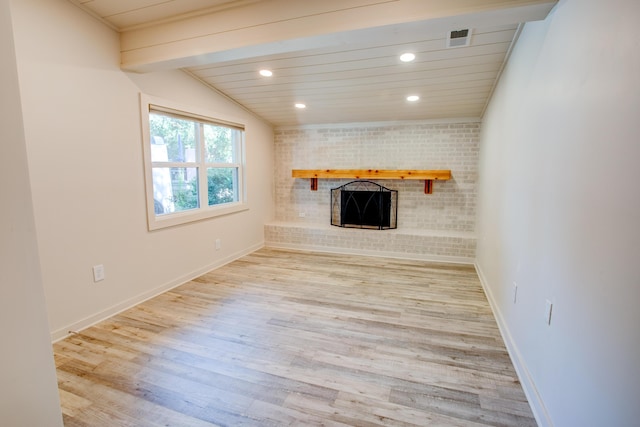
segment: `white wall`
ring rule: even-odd
[[[635,0],[561,0],[546,21],[526,25],[484,117],[481,145],[477,265],[542,426],[636,426],[640,415],[640,310],[636,307],[640,300],[640,189],[640,142],[640,40],[637,31],[640,3]],[[544,322],[545,300],[553,302],[552,324]],[[513,281],[519,285],[517,304],[512,301]]]
[[[0,353],[0,425],[16,427],[45,426],[62,426],[62,418],[59,404],[52,350],[50,344],[36,238],[21,110],[9,4],[9,0],[0,0],[0,94],[0,157],[3,161],[0,170],[0,334],[3,349]]]
[[[159,292],[262,246],[264,242],[263,224],[273,217],[272,193],[273,131],[270,126],[180,71],[151,74],[126,74],[119,69],[119,35],[65,0],[17,0],[13,2],[16,49],[36,222],[45,291],[53,338],[61,337],[70,329],[78,329]],[[139,91],[152,95],[236,117],[246,125],[247,172],[249,211],[153,232],[147,231],[139,104]],[[106,280],[93,284],[91,267],[97,264],[105,265]],[[223,249],[215,251],[214,242],[219,237]]]

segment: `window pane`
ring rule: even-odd
[[[150,111],[149,118],[151,145],[151,162],[196,162],[196,139],[198,123],[189,120],[181,119],[156,113]]]
[[[221,126],[217,126],[209,124],[204,124],[205,154],[205,161],[208,163],[234,163],[235,159],[234,140],[239,136],[239,131],[231,128]]]
[[[208,202],[209,206],[224,203],[234,202],[238,200],[237,183],[238,172],[237,168],[207,168],[208,194]]]
[[[198,193],[198,168],[152,168],[153,180],[154,210],[156,215],[160,215],[192,209],[199,208]]]

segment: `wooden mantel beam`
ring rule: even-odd
[[[385,179],[432,180],[447,180],[451,179],[451,170],[393,170],[371,169],[333,169],[311,170],[294,169],[292,172],[292,178],[334,178],[373,179]]]
[[[370,169],[352,169],[338,170],[334,169],[312,170],[293,169],[292,172],[292,178],[311,178],[311,191],[317,191],[317,180],[321,178],[328,179],[338,179],[342,178],[353,179],[391,179],[414,180],[425,180],[425,194],[432,194],[433,188],[433,181],[441,180],[442,181],[451,179],[451,170],[392,170]]]

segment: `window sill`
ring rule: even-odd
[[[248,203],[237,202],[236,203],[226,204],[222,206],[213,206],[203,210],[199,209],[194,211],[187,211],[156,217],[155,215],[148,218],[148,230],[152,231],[161,229],[190,223],[241,212],[249,210]]]

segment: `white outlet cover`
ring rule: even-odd
[[[97,266],[93,266],[93,270],[94,282],[96,282],[101,281],[105,279],[105,275],[104,266],[102,265],[95,265]]]

